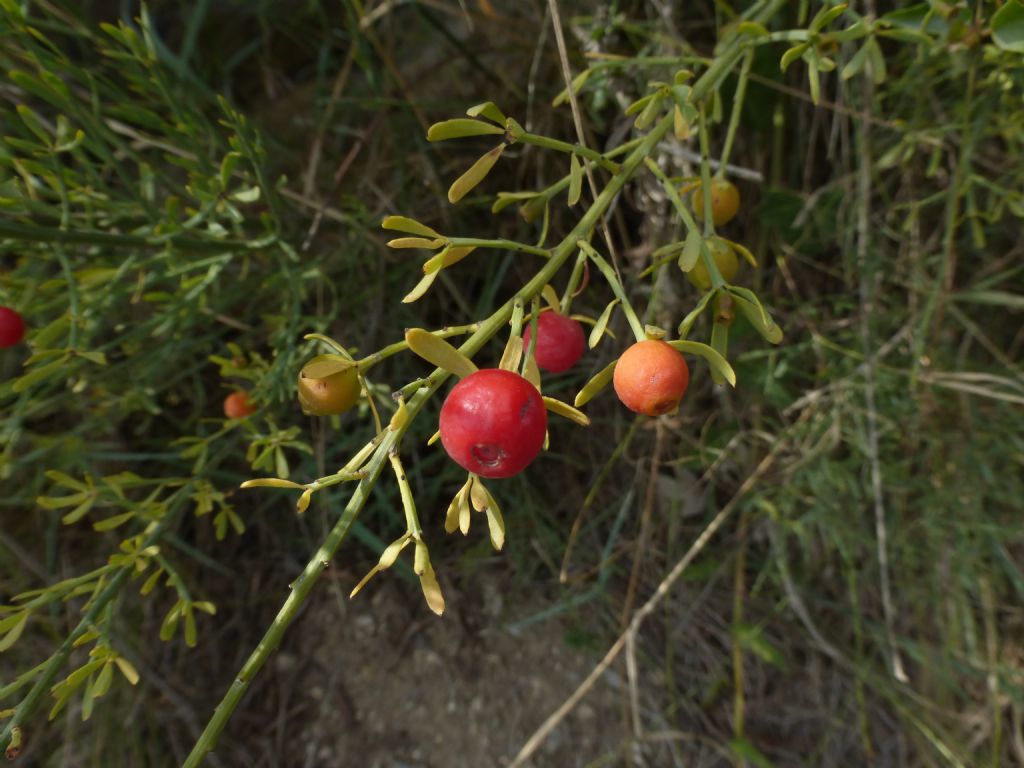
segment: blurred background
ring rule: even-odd
[[[508,525],[505,551],[494,553],[480,521],[466,538],[443,534],[444,512],[465,476],[429,439],[441,400],[433,398],[401,446],[448,610],[440,619],[427,610],[408,560],[378,576],[352,601],[347,594],[405,527],[397,486],[385,474],[303,611],[231,720],[207,765],[415,768],[506,765],[540,724],[569,697],[718,512],[732,514],[642,626],[631,652],[618,659],[532,756],[531,766],[1004,766],[1024,764],[1024,540],[1020,526],[1024,481],[1024,302],[1023,64],[1017,1],[933,3],[856,3],[828,29],[849,29],[862,16],[886,19],[870,37],[815,43],[838,67],[809,80],[805,60],[779,67],[789,41],[758,46],[730,160],[742,207],[721,234],[748,247],[761,266],[743,266],[735,282],[756,290],[786,334],[772,347],[740,316],[729,331],[737,388],[714,386],[705,363],[694,360],[684,406],[669,418],[636,418],[608,391],[588,404],[589,429],[552,419],[550,448],[523,475],[490,484]],[[289,491],[237,489],[246,478],[276,476],[304,483],[341,467],[375,432],[367,402],[339,418],[305,418],[294,399],[300,365],[322,349],[304,334],[329,334],[360,357],[402,339],[404,328],[466,324],[488,316],[539,269],[538,256],[485,249],[445,271],[418,303],[400,302],[421,277],[419,252],[387,249],[381,218],[402,213],[447,234],[537,242],[544,222],[490,207],[498,192],[542,190],[568,173],[565,155],[517,143],[462,203],[448,204],[447,186],[495,142],[492,137],[428,144],[426,128],[489,99],[531,132],[574,143],[571,109],[551,104],[565,85],[548,2],[513,0],[83,2],[0,0],[0,304],[18,309],[30,327],[26,343],[0,352],[0,708],[17,706],[50,658],[94,605],[87,631],[23,728],[25,766],[178,766],[352,493],[346,484],[323,489],[301,517]],[[599,63],[578,95],[589,146],[605,151],[642,134],[624,108],[683,67],[700,70],[750,3],[558,0],[572,73]],[[672,262],[642,277],[656,249],[678,238],[682,226],[655,178],[641,172],[619,197],[607,221],[627,290],[646,321],[674,329],[701,296]],[[608,336],[569,373],[545,379],[545,393],[570,402],[587,380],[621,353],[630,330],[619,313]],[[413,354],[398,354],[368,373],[376,406],[385,417],[395,408],[390,393],[431,369]],[[656,159],[676,178],[698,174],[696,138],[664,140]],[[715,97],[710,152],[719,157],[737,86],[730,76]],[[820,2],[783,3],[770,30],[806,29]],[[568,233],[591,198],[574,207],[552,200],[549,243]],[[595,273],[573,309],[597,317],[613,296]],[[246,389],[259,409],[247,420],[224,419],[224,396]],[[496,366],[505,341],[499,335],[475,359]],[[689,338],[707,342],[711,326],[701,318]],[[159,551],[140,554],[158,527]]]

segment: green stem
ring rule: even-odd
[[[683,220],[688,231],[694,231],[699,229],[698,225],[679,195],[675,186],[654,161],[648,158],[645,162],[648,168],[658,179],[677,212]],[[726,285],[707,245],[706,241],[702,237],[701,248],[701,255],[712,281],[712,286],[716,288]],[[640,274],[642,277],[662,264],[676,257],[672,255],[661,262],[656,263]],[[705,212],[710,211],[710,206],[706,205]]]
[[[385,359],[408,349],[408,343],[403,340],[387,346],[378,351],[360,359],[357,363],[358,368],[362,371],[369,368]],[[430,332],[439,338],[446,338],[476,331],[479,326],[478,322],[465,325],[446,327],[437,331]]]
[[[573,299],[580,282],[586,262],[587,256],[586,252],[581,249],[560,302],[560,310],[563,315],[569,315]]]
[[[712,290],[720,289],[726,285],[715,261],[711,254],[706,242],[707,238],[714,235],[714,231],[710,163],[710,143],[706,117],[706,110],[703,104],[699,107],[699,134],[701,150],[701,173],[702,183],[701,190],[704,201],[704,239],[701,245],[701,256],[709,273]]]
[[[733,106],[722,151],[716,176],[724,178],[726,169],[738,127],[754,53],[754,49],[749,49],[744,56],[739,75],[733,102]]]
[[[646,337],[645,330],[629,300],[625,290],[610,264],[588,243],[581,240],[578,244],[581,250],[585,251],[601,272],[611,287],[613,292],[620,302],[629,324],[634,333],[637,341],[643,341]]]
[[[265,239],[254,242],[233,240],[210,241],[179,235],[148,236],[115,234],[94,230],[70,230],[66,231],[43,226],[29,226],[5,222],[0,224],[0,238],[38,242],[49,242],[91,244],[112,247],[145,247],[162,248],[171,247],[186,251],[223,253],[233,251],[249,251],[263,249],[270,243]]]
[[[449,242],[453,247],[473,246],[472,247],[519,251],[549,258],[551,254],[549,250],[505,239],[452,238],[448,238]]]
[[[428,385],[415,393],[407,403],[410,419],[396,430],[388,430],[374,453],[341,516],[295,582],[276,617],[245,663],[214,712],[182,767],[196,768],[213,748],[227,723],[255,676],[279,644],[351,527],[378,479],[389,454],[396,447],[419,412],[450,375],[442,369],[437,369],[423,381]],[[534,296],[549,282],[575,250],[577,241],[590,233],[642,161],[672,127],[673,117],[669,114],[659,122],[623,163],[622,172],[612,177],[605,188],[573,229],[554,250],[550,259],[517,295],[521,299]],[[460,351],[470,357],[480,350],[508,321],[514,306],[514,297],[479,325],[478,330],[460,347]]]
[[[578,144],[572,144],[543,136],[524,132],[514,137],[520,142],[575,155],[591,161],[613,174],[617,174],[620,169],[619,165],[608,159],[600,153]]]
[[[390,452],[388,457],[394,471],[399,488],[408,531],[417,540],[422,539],[422,528],[419,521],[410,484],[396,448]]]

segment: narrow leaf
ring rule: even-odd
[[[544,396],[543,399],[546,409],[551,412],[566,418],[581,426],[589,426],[591,422],[589,418],[585,414],[568,404],[551,397]]]
[[[440,273],[440,269],[425,275],[417,284],[402,300],[403,303],[411,303],[422,297],[430,287]]]
[[[402,216],[393,215],[385,217],[382,221],[381,226],[384,229],[402,232],[432,239],[443,239],[443,236],[429,227],[413,219]]]
[[[387,242],[387,246],[394,249],[435,249],[444,244],[445,240],[442,238],[431,239],[418,237],[405,237],[393,239]]]
[[[576,155],[572,154],[570,157],[570,181],[568,195],[568,204],[572,206],[576,205],[579,201],[582,189],[583,171],[582,165]]]
[[[488,101],[470,108],[466,111],[468,116],[473,117],[483,116],[503,126],[506,122],[507,118],[497,106],[492,102]]]
[[[596,375],[590,379],[577,395],[573,403],[577,408],[583,406],[608,385],[612,380],[617,360],[610,363]]]
[[[240,488],[244,489],[260,487],[265,487],[291,489],[303,489],[302,485],[291,481],[277,478],[259,478],[246,481],[241,484]]]
[[[423,593],[429,608],[437,615],[443,615],[445,604],[433,567],[428,563],[424,573],[420,575],[420,580]]]
[[[609,303],[598,318],[593,327],[588,339],[588,347],[591,349],[595,348],[605,333],[615,307],[619,303],[619,299],[616,298]]]
[[[405,339],[412,351],[432,364],[463,378],[477,371],[477,367],[472,361],[443,339],[423,329],[415,328],[406,331]]]
[[[459,118],[436,123],[430,126],[427,133],[427,140],[433,142],[473,136],[490,135],[504,135],[505,129],[480,120]]]
[[[720,376],[732,386],[736,385],[736,375],[728,361],[715,349],[702,343],[682,340],[676,340],[666,342],[675,349],[683,353],[687,353],[699,356],[705,359],[713,371],[717,372]]]
[[[340,355],[330,354],[324,354],[313,358],[302,366],[301,375],[306,378],[317,379],[323,379],[356,366],[355,362]]]
[[[504,151],[506,145],[502,143],[481,157],[461,176],[453,183],[448,192],[448,198],[451,203],[456,203],[481,182],[485,178]]]

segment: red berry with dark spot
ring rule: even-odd
[[[571,368],[583,354],[585,344],[583,329],[579,322],[565,315],[551,311],[540,313],[537,319],[537,338],[534,352],[536,361],[540,368],[550,373],[561,373]],[[532,328],[532,323],[523,335],[524,349],[528,347],[530,341]]]
[[[450,392],[441,409],[439,426],[441,441],[448,455],[464,469],[486,478],[507,478],[519,473],[538,455],[544,443],[547,425],[546,409],[538,389],[519,374],[501,369],[482,369],[462,379]]]
[[[20,314],[14,310],[7,307],[0,307],[0,348],[6,348],[11,347],[19,343],[23,338],[25,334],[25,324]]]

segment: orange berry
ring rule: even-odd
[[[651,416],[662,415],[675,409],[686,392],[689,381],[689,369],[681,353],[662,340],[645,340],[636,343],[621,355],[615,367],[613,379],[614,388],[620,400],[632,411]]]
[[[731,283],[739,270],[739,261],[733,248],[721,238],[713,237],[707,241],[708,247],[722,277],[727,283]],[[686,274],[689,281],[694,285],[704,291],[709,290],[711,286],[711,278],[702,255],[694,267]]]
[[[721,226],[732,220],[738,212],[740,204],[740,196],[737,187],[726,179],[712,179],[711,184],[712,219],[715,226]],[[694,212],[698,220],[698,224],[702,223],[704,215],[704,190],[699,186],[692,194],[692,203]]]
[[[256,407],[252,403],[249,398],[247,393],[243,391],[237,391],[228,395],[225,399],[223,405],[225,416],[229,419],[239,419],[250,415],[256,411]]]
[[[336,415],[348,410],[357,402],[361,389],[356,367],[352,367],[321,379],[306,377],[300,372],[297,383],[299,402],[304,412],[316,416]]]

